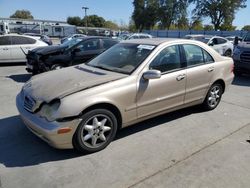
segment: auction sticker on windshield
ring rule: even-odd
[[[153,50],[155,47],[156,46],[150,45],[140,45],[136,48],[142,49]]]

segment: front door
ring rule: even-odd
[[[170,109],[183,104],[184,102],[185,91],[186,79],[186,71],[180,55],[180,48],[177,44],[173,46],[170,46],[163,49],[154,59],[149,65],[149,69],[154,70],[159,70],[162,74],[161,78],[153,80],[145,80],[144,78],[140,78],[139,81],[137,95],[137,100],[138,118],[140,118],[169,109]]]

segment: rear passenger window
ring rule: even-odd
[[[31,44],[35,44],[36,42],[36,40],[31,38],[20,36],[12,36],[12,45],[16,45]]]
[[[180,54],[178,45],[174,45],[166,48],[161,51],[151,63],[149,67],[150,69],[159,70],[162,72],[172,71],[173,70],[181,68],[182,66],[180,59]]]
[[[225,44],[227,41],[226,40],[221,38],[217,38],[218,45],[219,44]]]
[[[185,53],[187,64],[187,66],[193,66],[201,64],[205,63],[204,62],[203,55],[203,51],[199,46],[193,45],[183,45]]]
[[[204,61],[206,63],[210,63],[214,62],[214,60],[210,54],[204,50],[203,49]]]

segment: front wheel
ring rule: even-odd
[[[216,83],[212,85],[209,90],[205,99],[203,103],[203,106],[205,110],[212,110],[216,108],[220,102],[222,96],[223,90],[222,86],[220,85],[222,84]]]
[[[110,143],[114,138],[116,134],[117,130],[117,120],[114,114],[108,110],[104,109],[96,109],[89,112],[88,112],[82,116],[82,120],[77,129],[73,137],[73,144],[75,148],[79,151],[83,153],[91,153],[99,151],[103,149],[110,144]]]

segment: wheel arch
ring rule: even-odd
[[[122,116],[120,111],[118,107],[113,104],[105,102],[101,102],[103,103],[98,103],[90,106],[86,108],[81,112],[79,116],[81,116],[83,114],[95,109],[105,109],[110,111],[114,114],[117,119],[118,126],[118,130],[121,129],[122,125]]]
[[[217,84],[217,83],[221,85],[223,90],[223,94],[224,93],[226,88],[225,88],[226,86],[225,81],[223,79],[219,79],[215,81],[214,81],[212,85]]]

